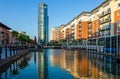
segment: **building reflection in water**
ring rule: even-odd
[[[87,53],[84,51],[80,51],[74,50],[76,51],[71,50],[55,49],[46,49],[42,51],[44,52],[36,52],[26,55],[12,63],[11,64],[8,69],[7,68],[4,72],[0,72],[0,79],[10,79],[17,78],[23,76],[23,78],[27,78],[40,79],[53,79],[55,75],[53,74],[56,74],[56,77],[60,78],[62,76],[62,79],[70,78],[73,79],[120,79],[120,65],[116,60],[116,59],[109,57],[96,54],[91,53]],[[61,75],[59,74],[63,72],[65,73],[65,74]],[[66,74],[64,71],[64,70],[68,72],[66,76]],[[26,73],[21,74],[19,73],[24,72]],[[36,78],[36,73],[34,72],[37,72],[37,76]],[[62,69],[63,71],[59,71]],[[37,70],[36,68],[37,65]],[[31,70],[32,72],[29,71]],[[52,70],[53,68],[53,72]],[[69,72],[69,76],[68,74]],[[35,63],[37,64],[34,64]]]
[[[44,50],[43,52],[39,52],[37,53],[38,55],[38,70],[37,68],[38,72],[38,79],[47,79],[48,75],[48,58],[47,51],[49,50]]]
[[[26,54],[28,55],[24,56],[21,58],[17,60],[10,64],[8,68],[5,69],[7,70],[0,70],[4,72],[0,72],[0,79],[10,79],[12,77],[10,76],[15,76],[19,74],[19,70],[22,69],[27,68],[25,67],[29,66],[28,61],[30,60],[31,54]],[[4,68],[3,67],[3,69],[4,69]]]
[[[120,66],[117,62],[116,64],[116,60],[110,57],[108,57],[100,55],[89,53],[87,53],[83,51],[76,51],[66,50],[62,50],[57,52],[54,50],[52,50],[50,56],[50,60],[51,66],[56,67],[54,66],[58,66],[63,69],[67,71],[72,75],[73,75],[74,79],[78,78],[87,79],[120,79],[120,68],[119,68]]]

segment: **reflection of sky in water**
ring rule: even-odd
[[[18,60],[17,63],[11,66],[11,70],[10,71],[10,67],[5,73],[4,71],[1,75],[1,78],[6,79],[4,78],[15,79],[27,79],[25,78],[32,79],[77,79],[75,78],[86,79],[120,79],[120,68],[119,64],[116,63],[116,60],[109,57],[105,57],[94,54],[89,54],[82,51],[75,51],[67,50],[67,51],[63,49],[46,49],[42,52],[32,53],[27,55],[21,59]],[[12,69],[13,70],[16,69],[18,70],[18,73],[15,75],[10,74],[10,73]],[[19,64],[23,63],[22,65],[26,64],[25,61],[26,59],[27,64],[28,65],[23,68],[24,69],[20,69]]]

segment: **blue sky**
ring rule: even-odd
[[[41,2],[45,2],[48,6],[49,23],[49,27],[51,28],[52,27],[57,27],[61,25],[61,24],[65,24],[67,23],[82,12],[83,11],[90,11],[103,2],[105,0],[68,0],[70,1],[66,0],[0,0],[0,22],[1,22],[7,25],[13,29],[13,30],[22,31],[26,31],[28,35],[32,38],[35,36],[37,36],[37,27],[38,11],[38,4]]]

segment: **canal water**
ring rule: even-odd
[[[43,51],[39,52],[31,52],[28,54],[19,59],[12,63],[11,64],[4,72],[0,72],[0,79],[120,79],[120,65],[118,61],[116,59],[109,57],[104,56],[91,53],[88,53],[84,51],[76,50],[55,49],[44,49]]]

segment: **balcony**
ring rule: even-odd
[[[83,21],[79,21],[79,24],[83,23],[81,22]]]
[[[100,25],[110,22],[112,20],[110,18],[106,18],[106,19],[100,22]]]
[[[96,37],[99,37],[99,32],[97,32],[96,35]]]
[[[92,26],[88,26],[88,29],[92,29]]]
[[[71,30],[72,32],[76,30],[74,29]]]
[[[110,36],[110,31],[102,31],[101,33],[100,31],[100,36]]]
[[[102,33],[100,33],[100,36],[104,36],[104,34]]]
[[[104,31],[105,30],[102,26],[102,28],[100,28],[100,31]]]
[[[88,30],[88,34],[91,34],[92,32],[92,30]]]
[[[97,36],[94,34],[96,33],[92,34],[92,38],[93,37]]]
[[[89,34],[88,37],[89,38],[93,35]]]
[[[111,11],[106,11],[108,12],[104,12],[103,14],[100,14],[100,18],[102,18],[106,16],[111,14]]]
[[[110,25],[108,25],[104,28],[107,30],[110,30]]]
[[[82,36],[81,32],[80,34],[79,32],[79,36]]]
[[[82,31],[82,28],[80,28],[79,31]]]
[[[98,28],[96,28],[96,32],[98,33],[100,29]]]
[[[92,22],[93,21],[88,21],[88,24],[91,24]]]
[[[109,30],[110,30],[110,25],[105,25],[107,26],[103,26],[101,29],[100,27],[100,31]]]

